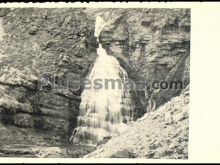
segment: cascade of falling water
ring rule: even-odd
[[[126,127],[125,123],[132,120],[132,111],[133,109],[131,99],[129,92],[125,89],[125,85],[122,81],[128,79],[127,73],[120,65],[116,58],[108,55],[105,49],[104,50],[99,42],[99,47],[97,50],[98,55],[94,65],[88,77],[91,82],[95,82],[95,80],[101,80],[103,87],[98,89],[93,86],[89,89],[85,88],[81,96],[80,111],[79,113],[77,127],[74,131],[74,136],[73,141],[77,143],[90,144],[96,145],[98,141],[103,139],[103,137],[110,136],[120,132],[120,130]],[[104,27],[107,23],[98,15],[96,19],[95,30],[95,35],[98,39],[100,33]],[[120,80],[121,86],[117,86],[117,82],[114,89],[111,85],[108,89],[103,85],[106,80]]]

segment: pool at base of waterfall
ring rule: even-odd
[[[47,145],[39,145],[27,143],[22,143],[18,144],[18,143],[15,144],[11,143],[9,144],[1,142],[0,145],[0,157],[9,157],[38,158],[80,158],[96,149],[96,147],[87,145],[71,144],[67,144],[56,146],[58,145],[53,146]]]

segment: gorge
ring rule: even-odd
[[[156,113],[158,108],[162,106],[173,98],[178,97],[182,94],[184,89],[172,90],[160,90],[148,89],[139,91],[135,90],[129,92],[125,90],[88,89],[80,88],[79,90],[63,89],[51,90],[51,86],[45,87],[41,90],[37,88],[39,76],[49,77],[51,81],[56,82],[58,78],[79,80],[92,79],[128,79],[135,83],[141,80],[146,80],[150,83],[156,81],[180,81],[184,83],[184,87],[189,87],[190,29],[190,9],[144,9],[126,9],[58,8],[54,9],[22,8],[0,8],[0,68],[0,124],[1,156],[40,157],[81,157],[90,151],[85,150],[83,154],[75,152],[76,148],[75,143],[79,142],[92,144],[96,146],[97,142],[106,137],[113,138],[124,133],[125,127],[136,122],[148,112]],[[168,108],[176,108],[178,112],[182,112],[180,107],[168,106]],[[183,124],[187,124],[187,117],[184,117]],[[52,147],[54,152],[50,153],[47,149]],[[187,133],[187,126],[182,129]],[[168,128],[174,127],[167,124]],[[120,128],[122,132],[114,128]],[[182,148],[186,148],[185,142]]]

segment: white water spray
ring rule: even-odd
[[[99,89],[93,87],[89,89],[84,89],[84,90],[81,96],[80,113],[78,117],[78,123],[75,133],[73,141],[77,143],[90,144],[97,144],[97,142],[107,136],[111,136],[116,134],[120,132],[126,127],[125,123],[132,120],[132,113],[133,107],[131,102],[131,98],[129,92],[124,89],[124,85],[122,82],[121,87],[111,88],[107,88],[103,87]],[[108,55],[105,49],[104,50],[102,46],[99,42],[99,47],[97,51],[98,56],[88,78],[92,83],[96,80],[120,80],[120,82],[128,78],[126,71],[122,68],[116,58]],[[98,39],[102,30],[107,23],[98,15],[96,19],[95,30],[95,35]]]

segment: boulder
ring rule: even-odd
[[[130,151],[126,150],[128,149],[123,149],[118,151],[117,151],[109,157],[112,158],[135,158],[136,157],[135,154]]]

